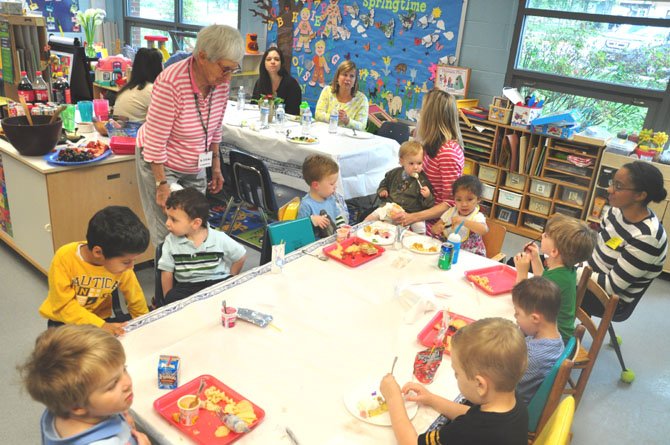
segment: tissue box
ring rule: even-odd
[[[538,118],[541,114],[543,108],[531,107],[523,105],[515,105],[512,114],[511,125],[516,126],[528,127],[534,119]]]
[[[161,355],[158,364],[158,385],[159,389],[176,389],[178,386],[179,376],[180,360],[179,356]]]

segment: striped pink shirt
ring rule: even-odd
[[[202,97],[193,79],[193,74],[189,75],[192,64],[192,57],[185,60],[171,65],[159,75],[154,83],[151,101],[145,122],[138,132],[137,143],[143,150],[143,157],[146,162],[162,163],[169,168],[184,173],[196,173],[201,170],[197,167],[199,154],[204,152],[212,143],[220,144],[222,136],[222,122],[228,99],[230,86],[228,82],[217,86],[207,97]],[[196,93],[200,116],[196,107],[196,100],[194,93]],[[207,142],[203,125],[207,128]]]
[[[464,166],[464,152],[456,140],[449,140],[440,147],[435,157],[431,158],[428,154],[424,154],[423,163],[423,169],[431,184],[434,190],[434,195],[436,203],[447,201],[451,207],[454,205],[452,186],[453,182],[461,176]]]

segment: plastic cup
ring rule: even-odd
[[[183,396],[178,400],[179,416],[179,424],[187,426],[192,426],[197,422],[200,407],[198,402],[192,409],[190,406],[196,398],[195,395],[189,395]]]
[[[351,230],[351,226],[347,225],[342,225],[344,226],[339,227],[336,232],[336,236],[337,242],[341,242],[347,239],[349,236]]]
[[[63,127],[66,131],[71,132],[75,132],[75,105],[67,105],[66,109],[61,113],[61,117],[63,122]]]
[[[96,116],[99,120],[104,121],[109,118],[109,101],[106,99],[93,99],[93,108]]]
[[[227,307],[224,314],[222,310],[222,324],[224,328],[231,328],[235,327],[236,320],[237,316],[237,309],[232,307]]]
[[[285,261],[285,245],[282,241],[282,243],[272,246],[271,267],[271,273],[280,273],[283,269]]]
[[[81,122],[92,122],[93,114],[93,103],[90,101],[80,101],[76,104],[80,114],[80,118]]]

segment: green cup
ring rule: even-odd
[[[75,132],[75,109],[76,109],[75,105],[67,105],[66,109],[62,111],[61,115],[63,122],[63,128],[68,132]]]

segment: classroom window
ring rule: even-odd
[[[575,107],[583,110],[586,124],[603,126],[613,132],[620,129],[637,130],[647,127],[668,129],[669,123],[662,117],[670,107],[670,21],[670,2],[638,2],[627,0],[604,1],[596,0],[528,0],[520,3],[506,80],[507,84],[519,88],[525,95],[536,90],[545,98],[545,113]]]

